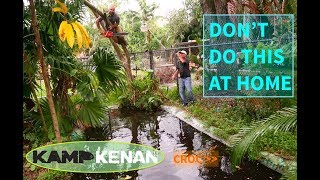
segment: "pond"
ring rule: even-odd
[[[225,145],[203,133],[195,129],[183,121],[164,111],[148,113],[144,112],[114,111],[110,117],[111,120],[107,122],[103,128],[90,128],[85,131],[87,140],[96,140],[101,141],[106,140],[128,142],[151,146],[165,153],[165,159],[161,164],[145,169],[119,173],[97,174],[88,174],[74,173],[72,179],[89,179],[93,180],[110,179],[156,180],[167,180],[210,179],[279,179],[282,175],[275,171],[255,161],[244,161],[235,172],[231,172],[231,168],[228,149]],[[218,167],[204,167],[198,164],[189,165],[173,164],[174,153],[178,151],[191,152],[196,152],[212,148],[213,146],[218,153]]]

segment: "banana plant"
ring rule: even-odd
[[[65,4],[57,0],[53,1],[44,1],[40,0],[35,2],[31,1],[34,9],[31,11],[29,6],[24,6],[23,41],[23,47],[29,63],[28,68],[24,68],[25,81],[25,97],[31,97],[36,101],[31,95],[30,83],[34,84],[34,87],[39,87],[39,83],[43,78],[39,74],[40,69],[37,50],[40,48],[42,52],[43,65],[47,67],[47,75],[46,92],[51,94],[52,99],[48,104],[48,99],[41,100],[40,105],[43,110],[43,115],[48,128],[50,139],[53,140],[52,137],[53,128],[57,132],[56,139],[61,142],[60,133],[61,128],[61,134],[67,135],[75,121],[81,121],[87,125],[97,126],[104,117],[101,115],[105,113],[105,94],[117,88],[120,88],[123,83],[123,72],[122,67],[117,64],[113,54],[104,50],[98,51],[99,57],[93,54],[93,59],[89,67],[77,59],[76,52],[85,50],[89,48],[91,43],[89,35],[84,27],[80,24],[82,7],[84,6],[82,1],[71,3],[67,0]],[[32,26],[31,12],[37,12],[32,15],[38,19],[37,25],[39,34],[38,37],[41,42],[40,46],[35,44],[35,36],[36,32]],[[39,119],[39,112],[35,109],[31,109],[33,116],[35,128],[40,128]],[[48,121],[51,117],[48,109],[52,109],[53,106],[55,110],[55,123]],[[29,78],[27,73],[31,71]],[[75,95],[80,98],[74,98]]]

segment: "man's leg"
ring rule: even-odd
[[[187,92],[189,100],[190,101],[194,101],[194,99],[192,91],[191,81],[191,77],[187,77],[185,80],[185,85]]]
[[[120,44],[121,40],[120,41],[118,36],[113,36],[112,39],[118,44]],[[111,31],[114,33],[118,32],[118,29],[117,31],[118,28],[116,28]]]
[[[126,41],[124,36],[123,35],[121,36],[117,36],[118,40],[120,44],[123,43],[126,45],[128,45],[127,41]],[[115,29],[116,32],[118,33],[123,32],[121,27],[120,26],[119,24]]]
[[[184,106],[187,102],[186,103],[185,91],[184,93],[185,89],[185,84],[184,79],[180,78],[179,79],[179,93],[183,104]]]
[[[119,33],[122,32],[122,29],[119,24],[115,29],[115,32]]]

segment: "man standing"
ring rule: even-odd
[[[187,56],[187,52],[183,50],[176,53],[178,58],[176,65],[177,70],[175,72],[172,76],[172,79],[175,79],[178,75],[179,77],[179,93],[183,104],[185,107],[188,103],[188,102],[185,95],[185,88],[187,91],[187,93],[189,97],[189,103],[195,102],[194,101],[194,99],[192,91],[191,80],[191,75],[189,61],[186,57]]]
[[[120,18],[116,12],[115,14],[115,8],[116,8],[114,4],[111,4],[108,9],[108,12],[107,17],[111,23],[112,24],[108,26],[110,27],[106,27],[106,29],[115,33],[119,33],[123,31],[122,30],[119,25],[120,21]],[[96,19],[96,25],[101,34],[102,34],[105,32],[102,27],[101,29],[100,23],[103,22],[103,18],[101,16]],[[120,44],[123,42],[126,46],[127,44],[127,43],[124,38],[124,36],[120,36],[116,37],[115,36],[113,37],[116,42]],[[105,21],[104,23],[104,27],[106,25]]]

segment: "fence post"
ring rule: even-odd
[[[134,58],[135,66],[136,76],[137,78],[137,63],[136,54],[134,52]]]
[[[153,52],[150,48],[149,53],[150,64],[150,68],[152,71],[151,76],[154,77],[154,69],[153,56]]]
[[[176,80],[177,92],[178,96],[180,96],[179,89],[179,77],[177,77]]]
[[[177,77],[176,80],[177,92],[178,96],[180,96],[179,89],[179,77]],[[174,62],[175,67],[177,67],[178,60],[175,54],[174,54],[172,58]]]
[[[170,58],[169,51],[167,50],[165,50],[165,58],[167,62],[167,65],[169,61],[170,63]]]

